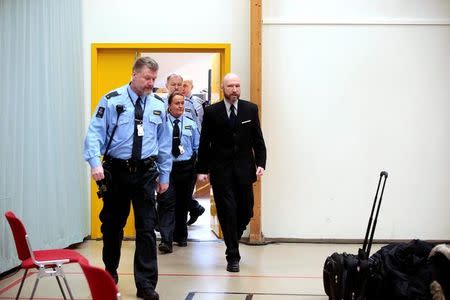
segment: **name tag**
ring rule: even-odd
[[[247,120],[245,121],[244,121],[240,124],[243,124],[251,122],[251,120]]]
[[[187,125],[186,127],[185,125],[185,129],[190,129],[191,131],[192,127],[191,125]]]
[[[154,110],[153,113],[155,115],[161,115],[161,111],[159,110]]]

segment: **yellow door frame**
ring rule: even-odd
[[[109,50],[133,50],[137,54],[142,52],[175,53],[220,53],[220,78],[229,73],[231,68],[230,64],[231,50],[230,44],[208,44],[198,43],[190,44],[168,43],[93,43],[91,47],[91,113],[94,112],[99,100],[108,91],[100,91],[99,84],[99,73],[98,66],[100,53],[105,53]],[[100,223],[98,216],[100,209],[99,200],[96,193],[97,189],[95,182],[91,179],[91,238],[101,238]],[[130,64],[130,77],[131,75],[131,66]]]

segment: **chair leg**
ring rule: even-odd
[[[64,281],[66,287],[70,297],[70,299],[74,300],[73,295],[69,286],[63,269],[62,270],[62,265],[57,265],[54,269],[57,275],[56,276],[59,285],[64,297],[64,299],[66,299],[65,295],[63,291],[62,285],[60,283],[59,277],[62,277]]]
[[[58,285],[60,289],[63,296],[64,300],[68,300],[67,299],[62,286],[60,280],[58,276],[55,277],[58,283]]]
[[[38,277],[36,279],[32,292],[30,299],[30,300],[33,299],[36,289],[40,279],[38,274]]]
[[[67,281],[66,277],[64,275],[63,279],[65,283],[65,284],[70,296],[70,299],[72,300],[74,299],[70,288]]]
[[[15,299],[18,300],[23,286],[28,270],[29,269],[25,269],[24,275],[23,275],[21,283],[19,287],[19,289]]]

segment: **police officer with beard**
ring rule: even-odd
[[[103,236],[103,251],[102,256],[105,268],[118,283],[117,269],[119,264],[123,230],[130,211],[130,203],[133,205],[136,231],[136,246],[134,260],[134,275],[137,292],[137,297],[147,299],[159,299],[159,295],[155,290],[158,278],[155,227],[157,220],[155,208],[155,191],[164,192],[168,187],[172,162],[171,151],[171,137],[165,125],[166,115],[163,100],[151,94],[159,66],[156,61],[148,57],[141,57],[134,63],[131,82],[110,92],[102,98],[91,121],[85,141],[84,159],[90,164],[92,177],[97,181],[104,180],[107,174],[106,191],[103,196],[103,208],[100,213],[101,229]],[[102,166],[99,158],[109,147]]]

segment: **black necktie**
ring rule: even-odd
[[[138,125],[143,126],[142,124],[143,116],[143,112],[141,104],[141,99],[140,97],[136,100],[135,109],[135,122],[134,133],[132,151],[132,159],[135,160],[139,160],[141,159],[142,149],[142,141],[143,135],[139,136],[138,133]]]
[[[231,128],[234,128],[236,124],[237,117],[235,111],[235,107],[236,106],[232,105],[231,104],[230,109],[229,124]]]
[[[180,129],[178,125],[179,122],[181,122],[177,119],[175,120],[174,121],[173,130],[172,149],[172,153],[174,157],[178,157],[180,154],[180,148],[179,150],[180,142]]]

